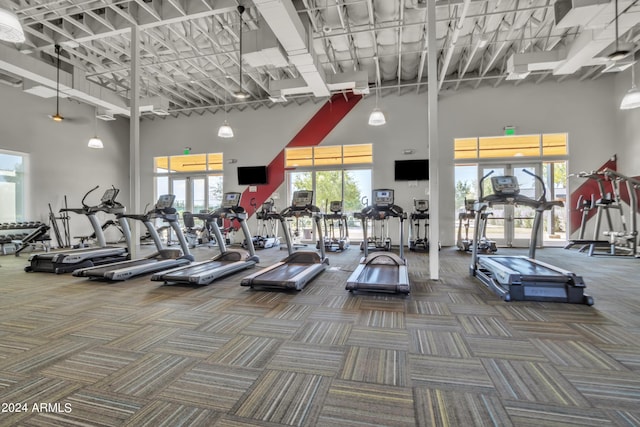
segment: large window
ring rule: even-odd
[[[369,198],[371,193],[371,172],[373,160],[372,144],[360,144],[356,145],[347,145],[287,148],[285,152],[285,165],[288,169],[288,185],[287,204],[291,199],[294,190],[314,190],[315,204],[326,213],[332,201],[341,200],[343,204],[343,210],[348,216],[349,236],[354,239],[362,238],[361,224],[353,219],[353,213],[361,209],[363,197]],[[300,231],[302,238],[311,239],[312,230],[310,221],[301,219],[296,225],[304,230]]]
[[[567,145],[567,133],[558,133],[556,134],[516,135],[487,137],[467,138],[458,138],[454,140],[454,157],[457,160],[476,159],[497,159],[517,157],[546,157],[565,156],[568,154]]]
[[[155,186],[155,197],[168,193],[176,195],[174,206],[179,213],[186,211],[197,213],[214,209],[221,205],[223,192],[223,153],[205,153],[203,154],[190,154],[158,157],[154,158]]]
[[[557,199],[566,201],[566,176],[568,152],[567,133],[519,135],[454,139],[455,175],[455,213],[457,238],[471,237],[473,233],[473,220],[466,227],[465,200],[477,199],[479,192],[478,184],[482,176],[493,169],[495,174],[511,174],[517,176],[524,194],[535,197],[535,182],[527,175],[521,175],[522,169],[527,169],[541,175],[547,187],[547,196],[548,200]],[[486,231],[487,237],[498,242],[499,245],[516,246],[528,244],[533,213],[521,207],[507,207],[495,205],[492,210]],[[560,244],[565,240],[567,207],[557,208],[545,213],[541,238],[545,245]],[[490,183],[487,179],[483,185],[483,193],[489,192]]]
[[[26,189],[25,178],[27,155],[25,154],[0,150],[0,201],[0,223],[25,221]]]

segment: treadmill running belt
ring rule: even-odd
[[[187,267],[176,271],[170,272],[163,274],[163,278],[185,278],[191,276],[196,276],[207,273],[211,271],[227,265],[235,263],[233,262],[208,261],[203,263]]]
[[[520,257],[508,257],[492,256],[488,258],[510,269],[515,271],[524,276],[557,276],[561,273],[557,271],[544,266],[540,265],[529,259]],[[483,258],[480,258],[481,263]]]
[[[393,265],[375,264],[375,268],[365,268],[362,272],[358,279],[358,283],[367,284],[392,285],[398,284],[399,277],[398,266]]]
[[[274,269],[266,272],[254,278],[254,283],[259,284],[267,282],[269,283],[274,282],[286,282],[291,278],[296,276],[314,264],[289,264],[285,263]]]

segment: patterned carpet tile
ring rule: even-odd
[[[345,355],[345,347],[341,346],[332,346],[318,345],[295,342],[288,342],[281,345],[267,366],[267,369],[289,371],[327,376],[335,376],[342,366]]]
[[[143,408],[127,421],[123,426],[130,427],[173,427],[178,426],[201,427],[210,427],[220,418],[220,414],[210,410],[172,403],[159,401],[155,401]]]
[[[623,346],[615,345],[597,344],[597,347],[615,359],[628,369],[640,372],[640,345],[629,345]]]
[[[64,379],[81,383],[91,384],[125,367],[136,360],[141,357],[141,353],[118,349],[103,347],[95,347],[72,355],[69,357],[61,360],[57,363],[46,368],[41,371],[42,375]]]
[[[188,406],[192,406],[225,412],[230,410],[257,379],[260,374],[259,370],[200,363],[186,372],[158,394],[160,399]]]
[[[45,345],[50,341],[43,337],[29,336],[20,333],[16,334],[7,334],[0,336],[0,366],[3,366],[3,362],[4,360],[21,353],[26,352],[35,348]]]
[[[175,310],[151,322],[153,324],[168,327],[184,329],[195,329],[205,323],[210,319],[210,315],[206,313],[185,311],[179,311]]]
[[[359,316],[359,312],[355,310],[346,310],[323,307],[318,307],[308,316],[307,320],[311,322],[333,322],[350,323],[355,324]]]
[[[451,390],[459,390],[486,393],[494,391],[494,385],[489,375],[479,359],[457,359],[451,358],[409,354],[410,376],[413,386],[442,389]]]
[[[284,339],[289,339],[297,333],[303,322],[299,320],[291,320],[276,318],[266,318],[262,319],[257,319],[245,328],[242,333],[246,335],[251,335],[275,338]]]
[[[618,426],[629,427],[636,427],[640,425],[640,411],[630,411],[613,410],[609,411],[606,411],[610,419],[614,421]]]
[[[249,368],[255,368],[259,369],[264,368],[271,359],[283,341],[266,337],[259,337],[239,335],[228,342],[206,360],[211,363],[216,364],[238,366]]]
[[[528,340],[517,339],[501,337],[466,336],[465,341],[474,356],[480,358],[492,358],[538,362],[548,362],[548,360],[542,352]]]
[[[179,330],[165,339],[165,340],[158,343],[153,347],[153,352],[167,353],[197,359],[205,359],[218,350],[231,339],[231,336],[215,334],[205,331]]]
[[[407,302],[407,313],[410,314],[426,315],[435,316],[450,316],[451,314],[449,309],[448,304],[441,302],[431,301],[427,299],[423,300],[418,300],[414,298],[413,300]]]
[[[483,363],[498,392],[503,399],[545,403],[562,406],[590,407],[590,403],[583,396],[557,369],[547,363],[528,362],[492,359],[484,359]]]
[[[21,314],[7,318],[2,321],[2,331],[5,332],[20,334],[34,334],[33,331],[37,331],[41,328],[49,326],[57,322],[61,322],[67,318],[62,315],[53,315],[49,313],[42,313],[37,311],[27,310],[21,313]]]
[[[151,349],[177,332],[177,328],[161,326],[151,324],[149,325],[140,327],[136,330],[126,335],[124,335],[106,344],[108,347],[134,351],[146,351]]]
[[[410,388],[406,388],[357,382],[334,380],[330,387],[316,425],[326,427],[405,427],[415,425],[414,404],[413,395]]]
[[[235,415],[241,417],[293,426],[311,426],[318,425],[316,421],[323,401],[327,393],[331,382],[330,378],[317,375],[271,370],[267,370],[250,391],[236,406],[231,412]]]
[[[397,329],[376,328],[364,327],[354,327],[351,331],[346,344],[353,346],[371,347],[393,349],[409,351],[409,334],[407,330]]]
[[[173,355],[148,353],[134,362],[97,382],[92,386],[99,390],[106,390],[112,392],[125,394],[137,397],[150,398],[165,388],[172,382],[195,364],[195,360]]]
[[[233,336],[240,333],[249,325],[256,320],[257,317],[234,314],[215,314],[210,316],[210,320],[199,327],[198,330],[202,332],[228,335]]]
[[[364,299],[362,299],[355,297],[349,293],[347,293],[340,295],[332,295],[327,297],[322,305],[328,308],[346,310],[352,310],[356,312],[359,311],[360,305]]]
[[[39,409],[41,403],[60,403],[60,407],[65,405],[68,396],[82,387],[80,384],[62,380],[42,377],[31,377],[12,386],[10,390],[7,390],[0,394],[0,402],[5,403],[19,403],[21,408],[19,412],[5,412],[0,415],[0,426],[8,426],[21,425],[23,420],[30,417],[34,414],[38,414],[38,409],[34,410],[34,405]]]
[[[613,358],[592,344],[587,342],[567,340],[560,341],[556,340],[552,340],[532,339],[531,341],[546,357],[550,362],[557,366],[563,366],[580,367],[593,370],[626,370],[626,368]]]
[[[581,334],[594,343],[608,344],[625,345],[637,342],[638,336],[631,333],[619,326],[609,325],[577,324],[574,323],[570,325]]]
[[[238,301],[222,298],[216,293],[215,297],[212,297],[204,301],[199,301],[201,302],[190,309],[195,312],[200,312],[212,314],[218,313],[224,310]]]
[[[566,379],[595,407],[607,409],[616,409],[624,411],[637,411],[640,400],[640,373],[633,371],[588,371],[583,369],[567,368],[559,368],[559,370]]]
[[[68,357],[90,345],[90,343],[65,338],[49,342],[46,344],[12,356],[0,361],[0,370],[5,370],[20,373],[29,373],[33,374],[38,372],[42,369]]]
[[[389,312],[394,311],[402,313],[406,310],[407,297],[403,295],[399,294],[371,293],[372,294],[360,295],[353,295],[357,298],[361,298],[362,300],[359,307],[361,311],[376,311]]]
[[[403,351],[351,346],[347,352],[342,370],[337,377],[344,380],[356,381],[404,387],[408,385],[408,374],[407,353]]]
[[[306,322],[303,326],[299,328],[298,333],[291,340],[312,344],[337,345],[344,345],[348,338],[353,326],[347,323],[335,322]]]
[[[271,312],[267,313],[265,317],[286,320],[299,321],[303,321],[314,311],[314,307],[308,305],[287,303],[281,303],[275,306]]]
[[[62,407],[71,411],[60,413],[40,413],[27,420],[21,425],[39,427],[49,426],[54,427],[69,426],[115,427],[124,425],[127,420],[143,407],[144,401],[133,397],[98,391],[80,390],[62,400]]]
[[[616,426],[607,416],[605,412],[588,406],[584,407],[560,406],[547,405],[538,403],[519,401],[510,401],[508,400],[503,403],[508,414],[515,426],[530,427],[568,427],[572,426],[577,427],[597,427]]]
[[[536,322],[550,322],[549,316],[545,315],[545,313],[536,306],[511,304],[496,305],[495,308],[501,316],[511,324],[511,321]]]
[[[436,331],[429,329],[414,329],[409,331],[411,336],[410,345],[410,352],[415,353],[436,356],[460,358],[471,358],[472,354],[461,334],[457,332],[441,331]]]
[[[358,325],[366,327],[379,328],[388,328],[405,329],[405,316],[403,312],[395,311],[369,310],[361,312],[358,319]]]
[[[138,325],[127,324],[123,323],[102,320],[92,323],[81,329],[75,331],[70,334],[70,336],[94,341],[100,341],[104,343],[109,342],[123,336],[134,332],[141,327]]]
[[[482,316],[460,315],[458,317],[459,321],[467,335],[476,335],[500,337],[510,337],[514,335],[507,323],[502,319],[498,317],[488,316]]]
[[[464,331],[460,324],[457,317],[452,315],[427,315],[407,314],[405,318],[406,324],[408,329],[421,328],[428,328],[432,330],[443,331],[460,332]]]
[[[555,322],[514,320],[508,320],[507,323],[515,336],[546,339],[556,339],[560,340],[569,339],[574,339],[580,336],[575,329],[571,328],[569,324]]]
[[[114,317],[111,319],[124,323],[128,323],[146,325],[173,312],[175,310],[159,305],[155,306],[153,305],[149,307],[141,307],[137,310],[135,310],[128,314],[121,317]]]
[[[415,388],[414,393],[416,412],[416,426],[485,426],[508,427],[513,425],[511,420],[498,396],[487,394],[468,393],[426,388]]]

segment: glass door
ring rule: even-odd
[[[490,240],[495,241],[498,246],[517,247],[528,247],[530,241],[535,209],[520,205],[495,205],[487,210],[491,214],[487,222],[486,237]],[[523,164],[502,164],[482,165],[479,169],[479,179],[493,170],[493,174],[486,178],[482,185],[483,195],[492,194],[491,177],[503,175],[512,175],[517,178],[520,188],[520,193],[531,198],[537,199],[541,193],[541,186],[534,177],[524,172],[526,170],[540,176],[541,164]]]

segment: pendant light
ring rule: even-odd
[[[225,102],[224,106],[225,114],[225,119],[223,123],[218,130],[218,137],[223,138],[233,138],[234,134],[233,130],[229,124],[227,118],[227,111],[226,88],[225,90]]]
[[[21,43],[25,42],[25,36],[19,20],[16,14],[7,7],[0,6],[0,40],[16,43]]]
[[[635,75],[634,71],[635,65],[634,63],[631,67],[632,87],[624,96],[621,103],[620,108],[622,110],[634,109],[640,107],[640,90],[636,87],[635,80]]]
[[[375,107],[371,113],[368,120],[368,124],[371,126],[380,126],[386,124],[386,119],[383,112],[378,108],[378,96],[379,88],[376,83],[375,103]]]
[[[239,90],[234,93],[234,97],[238,99],[246,99],[250,97],[249,93],[245,92],[242,87],[242,80],[243,76],[242,71],[242,57],[243,35],[242,37],[243,20],[242,16],[246,8],[240,4],[237,8],[239,15],[240,20],[239,43]]]
[[[55,115],[51,116],[52,120],[56,122],[63,122],[64,118],[59,112],[59,102],[60,98],[59,94],[60,78],[60,53],[61,49],[60,45],[56,44],[55,46],[55,50],[57,58],[56,65],[56,111]]]
[[[622,50],[619,46],[618,14],[618,0],[615,0],[615,17],[614,21],[615,27],[615,51],[608,55],[608,59],[612,61],[617,61],[622,59],[630,54],[630,50],[623,47]]]
[[[94,113],[94,135],[93,137],[89,139],[88,144],[87,144],[89,148],[100,149],[104,148],[102,140],[97,136],[97,107]]]

